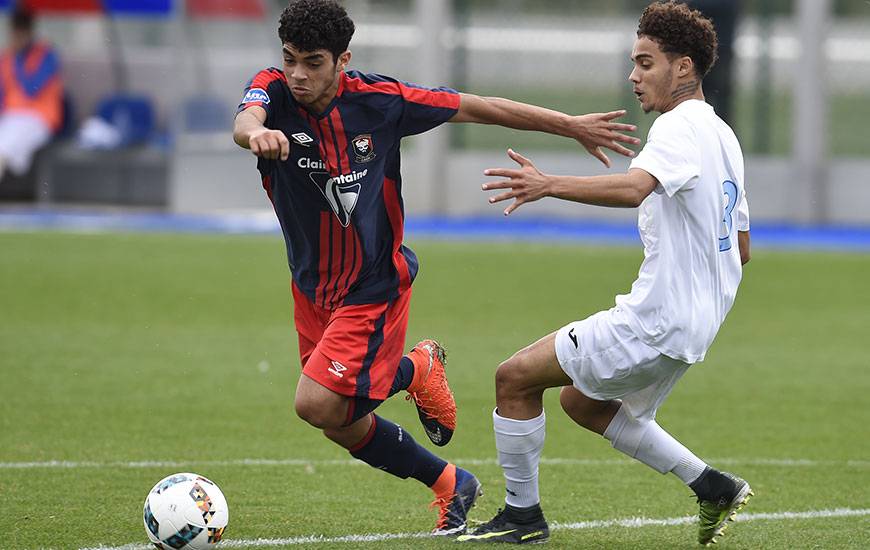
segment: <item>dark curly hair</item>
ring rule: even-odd
[[[718,59],[718,38],[712,22],[698,11],[692,9],[684,4],[672,0],[667,2],[657,2],[650,5],[645,9],[640,19],[637,35],[649,37],[659,45],[663,52],[669,55],[687,56],[692,59],[697,74],[703,79]]]
[[[288,43],[302,51],[310,52],[320,49],[325,49],[331,52],[334,60],[347,49],[356,27],[345,10],[336,0],[296,0],[284,9],[280,18],[278,33],[282,43]]]

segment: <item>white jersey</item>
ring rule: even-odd
[[[626,313],[629,326],[641,340],[664,355],[689,363],[702,361],[732,305],[742,276],[742,269],[736,231],[749,231],[749,213],[744,187],[744,166],[742,152],[737,139],[730,127],[716,115],[712,107],[700,100],[687,100],[657,119],[649,132],[647,143],[631,164],[631,168],[642,169],[656,178],[660,184],[641,204],[638,215],[638,227],[644,247],[644,259],[630,293],[616,297],[617,307]]]

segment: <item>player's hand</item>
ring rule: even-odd
[[[572,128],[575,139],[591,154],[597,158],[609,168],[612,163],[600,147],[605,147],[625,156],[634,157],[635,153],[624,146],[620,143],[635,145],[640,144],[640,140],[635,137],[626,135],[620,132],[634,132],[638,129],[634,125],[612,122],[626,114],[626,110],[620,110],[607,113],[594,113],[572,117]]]
[[[249,138],[249,145],[251,152],[255,155],[266,159],[286,161],[289,157],[290,145],[289,141],[282,131],[263,128],[252,133]]]
[[[508,156],[520,165],[520,169],[488,169],[484,171],[484,175],[508,178],[510,179],[491,183],[486,183],[481,186],[484,191],[499,189],[510,189],[510,190],[488,198],[491,204],[507,200],[515,199],[505,210],[503,215],[507,216],[522,204],[536,201],[548,195],[548,183],[547,176],[538,170],[531,161],[509,148]]]

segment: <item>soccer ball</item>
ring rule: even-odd
[[[203,550],[212,549],[219,542],[228,523],[229,515],[228,505],[224,496],[216,484],[208,479],[193,473],[179,473],[168,476],[157,483],[147,496],[144,505],[144,522],[146,533],[153,544],[160,550]]]

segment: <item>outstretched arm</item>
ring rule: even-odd
[[[658,180],[644,170],[632,169],[627,173],[621,174],[586,177],[548,175],[539,171],[532,162],[510,149],[508,155],[520,165],[520,169],[488,169],[483,173],[488,176],[498,176],[509,179],[482,185],[482,190],[510,189],[490,198],[488,202],[493,203],[514,199],[504,212],[506,216],[523,204],[535,201],[548,196],[571,201],[594,205],[614,207],[637,207],[658,186]]]
[[[251,151],[254,155],[268,159],[285,161],[289,156],[290,144],[284,133],[279,130],[270,130],[264,126],[268,114],[262,107],[252,106],[237,114],[234,124],[233,138],[236,144]]]
[[[590,153],[607,166],[611,166],[610,161],[600,148],[605,147],[625,156],[633,157],[634,153],[619,143],[637,145],[641,141],[637,138],[625,135],[619,132],[634,132],[637,128],[633,125],[612,122],[626,114],[624,110],[575,116],[544,108],[500,98],[486,97],[462,93],[460,97],[460,109],[449,122],[468,122],[498,125],[514,129],[538,131],[575,139]]]

